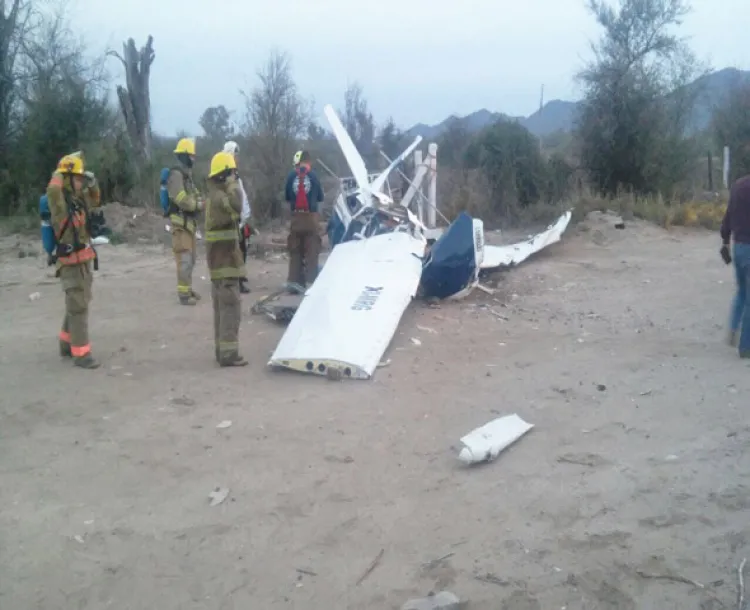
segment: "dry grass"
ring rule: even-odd
[[[573,210],[573,222],[581,221],[591,211],[612,211],[627,219],[642,219],[668,229],[673,226],[700,227],[711,230],[718,230],[727,206],[727,194],[702,194],[687,201],[669,200],[662,197],[637,197],[627,194],[612,198],[604,198],[584,189],[564,200],[553,203],[543,203],[522,207],[512,201],[493,201],[490,187],[479,173],[446,169],[438,174],[439,208],[451,221],[462,211],[483,219],[488,228],[498,225],[503,227],[532,225],[550,222],[566,210]]]
[[[651,222],[667,229],[673,226],[700,227],[711,230],[719,230],[727,206],[726,197],[713,198],[709,200],[693,200],[685,202],[670,202],[659,196],[648,198],[637,198],[631,195],[626,195],[610,199],[606,199],[589,194],[580,194],[571,199],[566,207],[574,210],[574,220],[580,220],[593,210],[605,211],[610,210],[621,215],[625,220],[636,218]]]

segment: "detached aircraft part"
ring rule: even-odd
[[[484,250],[484,258],[481,264],[481,269],[486,270],[517,265],[536,253],[560,240],[571,219],[572,213],[569,211],[560,216],[558,220],[544,231],[530,237],[524,241],[505,246],[495,246],[485,245]]]
[[[300,372],[328,376],[335,370],[344,378],[361,379],[371,378],[394,334],[402,315],[417,291],[421,277],[425,243],[405,232],[395,232],[342,243],[334,248],[320,274],[307,292],[269,361],[269,366],[286,368]]]
[[[479,272],[484,256],[483,222],[462,212],[458,217],[432,246],[424,262],[421,283],[423,296],[427,298],[461,298],[469,293],[477,283]]]

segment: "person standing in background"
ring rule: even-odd
[[[195,142],[189,138],[182,138],[178,142],[174,151],[179,164],[171,169],[167,184],[170,206],[168,211],[172,236],[172,247],[175,259],[177,272],[177,291],[180,304],[194,306],[201,296],[192,289],[192,278],[196,257],[196,245],[197,217],[203,208],[203,203],[194,184],[192,173],[196,152]]]
[[[737,180],[731,188],[729,201],[721,227],[722,246],[720,252],[722,258],[726,264],[734,263],[736,278],[736,292],[731,309],[728,341],[732,347],[738,347],[740,358],[750,358],[750,302],[748,302],[748,290],[750,290],[750,174]],[[730,253],[730,241],[734,242],[731,255]]]
[[[242,207],[242,199],[236,176],[236,163],[233,155],[222,151],[212,157],[208,179],[208,196],[205,221],[206,237],[206,254],[212,286],[212,295],[214,318],[215,357],[221,367],[246,366],[247,362],[239,353],[239,333],[241,318],[241,303],[239,291],[239,281],[245,271],[238,241],[237,227]]]
[[[292,215],[289,234],[287,242],[289,257],[288,283],[295,283],[304,287],[312,285],[318,274],[318,263],[322,242],[319,229],[320,213],[320,205],[324,199],[322,187],[316,172],[312,169],[310,153],[304,150],[299,153],[299,163],[288,175],[285,187],[286,201],[290,204]]]

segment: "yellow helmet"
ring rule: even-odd
[[[237,169],[236,162],[234,156],[230,153],[222,151],[214,155],[210,164],[210,171],[208,177],[212,178],[221,173],[227,170]]]
[[[302,153],[302,151],[297,151],[294,156],[293,159],[293,165],[295,166],[299,164],[301,159]]]
[[[178,142],[174,151],[175,154],[184,153],[190,155],[196,155],[196,148],[195,141],[190,138],[181,138]]]
[[[75,153],[64,156],[58,163],[57,171],[66,174],[84,175],[84,164],[82,159],[80,153]]]

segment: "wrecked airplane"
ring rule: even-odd
[[[285,299],[277,293],[258,302],[252,310],[289,324],[268,363],[271,368],[282,368],[334,378],[370,379],[387,348],[408,305],[418,293],[425,298],[454,299],[466,297],[478,284],[481,270],[515,265],[547,245],[559,240],[570,219],[570,212],[542,233],[518,244],[500,247],[485,245],[483,222],[462,212],[436,240],[409,207],[409,194],[399,203],[385,192],[391,172],[414,151],[421,141],[420,136],[380,174],[369,174],[362,158],[333,108],[329,105],[323,110],[352,173],[352,179],[343,180],[327,230],[332,249],[314,284],[284,304],[278,301]],[[413,183],[410,192],[419,187]]]

